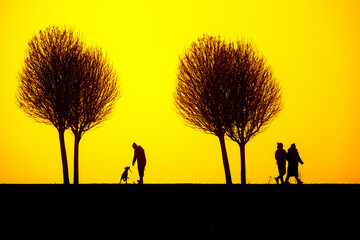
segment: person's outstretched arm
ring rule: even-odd
[[[303,164],[303,162],[300,157],[298,153],[298,159],[301,164]]]
[[[135,163],[137,158],[136,150],[134,150],[134,155],[132,165],[134,166]]]

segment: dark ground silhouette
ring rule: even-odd
[[[2,214],[2,233],[10,232],[12,237],[20,236],[39,236],[67,238],[76,236],[102,238],[121,236],[126,233],[133,237],[163,236],[167,238],[181,237],[202,239],[213,238],[227,239],[226,235],[238,238],[246,234],[258,239],[292,235],[300,238],[336,236],[336,233],[341,233],[340,237],[354,236],[350,229],[357,230],[357,218],[360,214],[358,197],[360,185],[304,184],[300,185],[252,185],[173,184],[146,184],[142,185],[124,184],[54,185],[19,185],[5,184],[0,186]]]

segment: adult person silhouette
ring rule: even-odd
[[[282,184],[284,183],[283,177],[286,173],[286,152],[283,148],[283,144],[281,143],[277,143],[277,149],[275,153],[275,158],[277,162],[279,174],[279,176],[275,178],[277,184],[279,183],[279,179],[280,179]]]
[[[295,144],[292,144],[288,151],[286,155],[286,158],[288,162],[288,167],[287,176],[285,182],[287,184],[289,184],[289,178],[292,176],[294,176],[297,181],[298,184],[302,184],[303,182],[299,179],[298,174],[298,165],[299,161],[302,165],[303,163],[303,162],[300,157],[297,149],[296,148]]]
[[[132,164],[134,167],[134,165],[137,159],[138,164],[138,168],[139,176],[140,180],[138,180],[138,184],[143,184],[143,180],[144,172],[146,164],[146,159],[144,150],[139,144],[139,146],[134,142],[132,146],[134,149],[134,156]]]

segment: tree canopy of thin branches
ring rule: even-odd
[[[273,75],[271,68],[266,63],[264,57],[260,55],[250,42],[240,41],[234,43],[210,36],[205,35],[191,45],[180,58],[177,76],[177,83],[174,95],[174,100],[177,112],[184,120],[186,125],[195,129],[199,129],[211,134],[216,135],[219,139],[222,152],[226,183],[231,184],[231,176],[225,144],[225,134],[239,144],[241,155],[241,182],[246,184],[245,165],[245,144],[257,134],[265,130],[282,109],[281,90]]]
[[[73,94],[71,108],[71,121],[70,126],[75,138],[74,147],[74,184],[79,184],[79,145],[82,135],[87,131],[96,127],[109,117],[119,96],[120,92],[117,85],[117,80],[116,73],[109,62],[108,58],[102,53],[101,49],[97,48],[88,48],[83,52],[84,63],[81,70],[82,74],[81,78],[77,79],[78,83],[74,84]]]
[[[27,53],[22,70],[19,74],[19,83],[17,97],[18,106],[28,115],[33,118],[38,122],[52,125],[58,130],[60,143],[63,171],[63,175],[64,185],[69,183],[67,159],[65,146],[64,133],[70,126],[70,117],[72,85],[73,79],[78,77],[81,55],[83,50],[84,44],[79,37],[75,35],[73,31],[65,29],[63,30],[57,27],[48,27],[45,31],[41,31],[30,40]]]
[[[282,108],[281,88],[273,75],[272,69],[266,62],[265,58],[256,49],[251,42],[237,41],[234,53],[233,83],[231,89],[233,99],[232,122],[231,128],[227,131],[227,135],[234,141],[238,143],[240,148],[241,162],[241,183],[246,184],[245,149],[245,144],[258,134],[265,130],[279,113]]]
[[[232,110],[230,94],[232,76],[231,69],[233,65],[232,48],[232,44],[228,44],[219,38],[204,35],[204,36],[191,44],[190,48],[185,50],[185,52],[180,58],[177,76],[177,83],[174,98],[175,105],[178,113],[185,121],[186,125],[193,128],[202,130],[206,133],[213,134],[219,138],[221,148],[226,181],[227,185],[232,183],[225,143],[225,134],[232,124]]]
[[[71,128],[75,137],[76,154],[74,156],[74,165],[78,166],[78,144],[83,133],[103,122],[112,110],[118,95],[118,90],[116,82],[116,75],[107,59],[98,48],[86,48],[78,33],[74,34],[73,30],[54,26],[50,26],[33,37],[30,41],[24,63],[18,77],[19,81],[17,96],[17,104],[25,113],[38,122],[52,125],[58,130],[60,143],[64,184],[69,184],[68,168],[64,136],[65,130]],[[74,182],[78,183],[78,168],[74,168]]]

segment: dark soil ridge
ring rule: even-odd
[[[170,232],[180,234],[195,232],[203,239],[217,233],[220,238],[224,232],[233,232],[240,235],[246,232],[261,237],[278,236],[279,232],[294,231],[299,234],[309,231],[312,237],[319,229],[322,237],[331,231],[340,230],[345,226],[347,234],[352,229],[356,230],[356,220],[360,214],[359,201],[360,185],[352,184],[314,184],[292,185],[271,185],[251,184],[247,185],[197,184],[146,184],[142,185],[96,184],[65,185],[57,184],[1,184],[0,189],[0,202],[3,209],[2,217],[12,226],[24,226],[29,232],[34,231],[38,234],[38,230],[56,232],[63,227],[62,233],[70,231],[85,236],[113,234],[119,234],[123,231],[133,231],[139,234],[148,233],[158,233]],[[171,239],[175,236],[166,236]],[[254,231],[254,227],[259,230]]]

